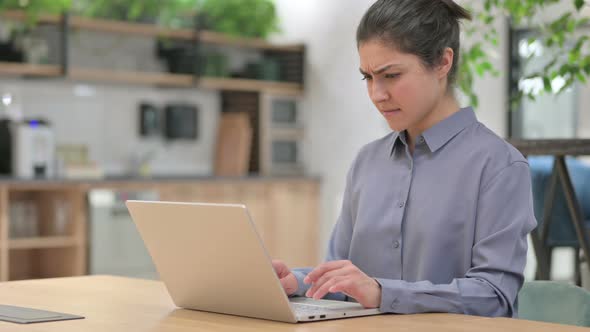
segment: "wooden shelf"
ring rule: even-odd
[[[60,66],[52,65],[43,65],[20,63],[0,62],[0,75],[13,76],[25,76],[48,77],[57,77],[61,75],[61,70]]]
[[[124,71],[111,69],[77,68],[68,66],[66,79],[96,82],[166,86],[175,87],[191,87],[195,86],[208,89],[277,93],[287,95],[301,95],[303,91],[303,84],[243,79],[200,77],[197,85],[193,75],[188,74],[176,74],[152,72],[144,72]],[[173,29],[163,28],[153,24],[133,23],[121,21],[94,19],[72,16],[67,20],[70,28],[100,31],[118,34],[130,34],[151,37],[166,37],[180,39],[193,40],[198,37],[200,42],[237,47],[258,49],[270,51],[301,52],[305,49],[302,44],[286,45],[276,45],[261,39],[249,38],[239,38],[220,33],[209,31],[200,31],[197,37],[195,31],[188,29]],[[0,62],[0,75],[47,77],[58,77],[63,76],[61,65],[40,65]],[[41,24],[58,24],[63,21],[61,15],[40,15],[36,21]],[[24,11],[2,11],[0,16],[9,19],[23,21],[27,19]]]
[[[97,82],[148,85],[154,85],[176,87],[190,87],[195,86],[193,75],[183,74],[176,74],[152,72],[139,72],[115,70],[110,69],[78,68],[70,68],[67,78],[73,80]],[[198,87],[209,89],[213,89],[239,91],[250,91],[280,93],[290,95],[300,95],[303,91],[302,84],[246,79],[218,78],[200,77]],[[37,65],[29,64],[0,62],[0,75],[25,76],[50,77],[58,77],[62,74],[60,66],[50,65]]]
[[[135,23],[121,21],[85,18],[83,17],[72,17],[70,20],[70,26],[73,28],[113,33],[137,35],[149,37],[162,37],[191,40],[195,39],[195,31],[188,29],[172,29],[161,27],[153,24]]]
[[[194,85],[194,80],[192,75],[173,74],[165,73],[137,72],[85,68],[71,68],[67,77],[73,80],[78,80],[98,82],[120,83],[133,84],[156,85],[179,87],[190,87]]]
[[[173,29],[161,27],[153,24],[137,23],[121,21],[88,18],[76,16],[72,16],[69,20],[69,26],[72,28],[113,33],[138,35],[150,37],[166,37],[176,39],[193,40],[196,36],[195,31],[190,29]],[[302,51],[305,47],[301,44],[297,44],[283,45],[270,43],[262,39],[252,38],[233,37],[226,34],[210,31],[201,30],[198,37],[201,42],[222,45],[267,50],[291,52]],[[23,21],[27,19],[23,11],[3,11],[0,15],[1,16],[9,19]],[[57,15],[41,15],[38,19],[38,23],[53,24],[57,24],[61,21],[61,17]]]
[[[27,19],[26,15],[24,11],[16,10],[5,10],[0,13],[0,16],[11,20],[22,21],[26,21]],[[41,14],[36,19],[39,24],[57,24],[61,22],[61,18],[59,15],[45,14]]]
[[[9,249],[26,249],[49,248],[53,248],[72,247],[78,245],[79,241],[75,237],[67,236],[54,236],[50,237],[43,237],[23,238],[9,239]]]
[[[250,48],[267,50],[291,52],[303,51],[305,45],[301,44],[283,45],[270,43],[262,39],[234,37],[221,33],[210,31],[200,31],[199,37],[201,42],[222,45]]]
[[[215,89],[237,91],[250,91],[267,92],[291,95],[299,95],[303,93],[303,89],[301,84],[293,83],[266,81],[246,79],[216,78],[203,77],[199,79],[199,87],[210,89]]]
[[[176,87],[190,87],[195,86],[193,75],[183,74],[155,73],[145,72],[118,71],[101,69],[71,68],[68,78],[75,80],[122,83],[133,84],[158,85]],[[301,84],[247,79],[219,78],[201,77],[198,82],[197,86],[202,88],[209,89],[240,91],[270,92],[294,95],[299,95],[303,92]]]

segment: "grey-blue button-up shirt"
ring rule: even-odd
[[[410,155],[405,133],[394,132],[363,147],[349,170],[341,214],[334,228],[328,248],[327,260],[349,260],[364,272],[378,281],[382,288],[380,311],[396,313],[448,312],[487,316],[502,316],[515,317],[517,313],[517,294],[522,285],[527,249],[527,235],[536,225],[533,208],[529,167],[527,161],[518,151],[479,122],[471,108],[465,108],[430,128],[417,138],[414,153]],[[293,269],[299,283],[298,295],[303,295],[309,287],[301,282],[311,268]],[[343,294],[329,294],[329,298],[344,299]]]

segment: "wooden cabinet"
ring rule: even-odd
[[[35,278],[83,275],[86,270],[86,220],[85,216],[86,206],[84,192],[76,186],[68,187],[58,187],[54,186],[38,188],[0,185],[0,279],[4,281]]]
[[[75,182],[26,181],[0,182],[0,281],[12,280],[83,275],[87,273],[88,240],[87,231],[88,216],[87,193],[93,189],[135,190],[148,188],[157,191],[161,201],[232,203],[246,204],[258,231],[271,257],[283,259],[288,265],[295,267],[316,265],[319,261],[318,252],[319,182],[312,179],[277,179],[259,180],[230,180],[146,181],[98,182],[85,183]],[[33,226],[21,229],[23,225]]]

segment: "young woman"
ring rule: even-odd
[[[526,236],[536,225],[533,209],[529,168],[526,160],[518,151],[479,122],[471,108],[460,109],[453,93],[459,55],[460,19],[470,19],[470,14],[451,0],[378,0],[365,14],[358,27],[357,40],[362,78],[366,81],[369,96],[392,130],[390,134],[363,147],[349,170],[341,214],[331,236],[326,262],[314,268],[291,270],[280,261],[272,262],[287,294],[317,298],[354,299],[366,307],[396,313],[444,312],[489,316],[517,316],[517,293],[522,286],[527,247]]]

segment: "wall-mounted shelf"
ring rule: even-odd
[[[24,11],[16,10],[5,10],[0,13],[0,16],[11,20],[22,21],[26,21],[27,19],[26,15]],[[55,24],[59,23],[61,19],[59,15],[44,14],[40,14],[36,19],[37,23],[42,24]]]
[[[158,85],[163,86],[186,87],[196,86],[206,89],[261,92],[272,92],[297,95],[302,93],[302,84],[244,79],[220,78],[200,77],[196,84],[194,76],[186,74],[179,74],[121,71],[99,69],[79,68],[70,68],[69,78],[75,80],[137,84]]]
[[[76,238],[72,236],[57,236],[53,237],[45,237],[23,238],[10,239],[8,245],[10,249],[30,249],[53,248],[57,248],[72,247],[78,245],[80,241]]]
[[[237,47],[251,48],[265,50],[293,52],[302,51],[305,47],[301,44],[291,44],[283,45],[270,43],[262,39],[236,37],[212,31],[201,30],[198,34],[194,30],[188,29],[173,29],[161,27],[152,24],[136,23],[110,20],[92,19],[81,17],[72,17],[69,23],[70,27],[80,29],[116,33],[146,36],[149,37],[162,37],[176,39],[193,40],[198,36],[199,41],[206,43]],[[58,18],[53,22],[60,22]]]
[[[303,91],[303,85],[299,83],[212,77],[196,77],[190,74],[178,74],[154,72],[139,72],[108,69],[83,68],[66,65],[46,65],[0,62],[0,75],[11,76],[52,77],[62,77],[73,80],[82,81],[179,87],[201,87],[207,89],[275,93],[290,95],[301,95]],[[36,21],[40,24],[60,25],[66,21],[68,29],[80,29],[113,33],[137,35],[149,37],[164,37],[183,40],[194,40],[200,43],[205,43],[235,47],[257,49],[266,52],[285,54],[303,53],[305,45],[299,44],[279,45],[273,44],[261,39],[251,38],[240,38],[212,31],[181,29],[169,29],[150,24],[88,18],[73,16],[64,21],[62,15],[40,15]],[[0,16],[11,20],[26,21],[26,14],[21,11],[3,11]]]
[[[259,124],[260,102],[262,95],[273,95],[285,97],[300,97],[303,93],[305,48],[303,44],[275,44],[261,39],[236,37],[217,32],[197,29],[170,29],[151,24],[87,18],[66,14],[62,15],[40,15],[37,19],[38,24],[55,25],[59,31],[59,64],[54,66],[0,63],[0,76],[4,74],[43,77],[54,77],[75,81],[158,86],[188,88],[198,88],[223,91],[221,101],[223,112],[248,112],[254,130],[250,169],[250,173],[264,173],[260,166],[259,142],[262,135],[257,131],[264,130]],[[68,62],[70,32],[76,29],[105,32],[117,35],[135,35],[154,39],[162,37],[173,39],[172,43],[156,44],[155,53],[165,61],[170,71],[183,73],[147,72],[109,68],[98,68],[78,67]],[[238,48],[255,49],[260,56],[260,62],[246,63],[242,72],[230,72],[227,61],[215,61],[225,56],[224,49],[203,47],[210,44]],[[0,13],[0,17],[24,22],[27,18],[23,11],[5,11]],[[267,80],[244,78],[234,78],[226,76],[241,77],[263,77]],[[300,132],[297,137],[304,135]]]
[[[71,16],[68,23],[70,28],[126,34],[139,35],[151,37],[166,37],[175,39],[194,40],[197,34],[194,30],[188,29],[174,29],[166,28],[151,24],[129,22],[112,20],[94,19],[76,16]],[[270,43],[262,39],[236,37],[212,31],[201,30],[198,34],[199,40],[202,42],[221,45],[259,49],[263,50],[292,52],[303,51],[305,45],[301,44],[289,44],[283,45]],[[0,16],[13,20],[24,21],[26,20],[25,12],[11,10],[2,12]],[[40,15],[38,19],[38,23],[45,24],[59,24],[61,21],[61,16],[55,15]]]
[[[194,75],[182,74],[175,74],[152,72],[138,72],[74,67],[70,69],[66,79],[82,81],[118,83],[146,85],[153,85],[175,87],[189,87],[196,86],[207,89],[277,93],[293,95],[297,95],[302,93],[302,84],[245,79],[217,78],[201,77],[196,85]],[[0,62],[0,75],[13,76],[52,77],[60,77],[62,74],[61,67],[54,65],[39,65],[16,63]]]
[[[179,39],[192,40],[195,38],[195,31],[188,29],[171,29],[158,26],[153,24],[135,23],[121,21],[98,19],[93,19],[75,16],[70,18],[69,24],[71,28],[104,32],[124,34],[137,35],[148,37],[159,37]]]
[[[249,38],[242,38],[230,36],[221,33],[210,31],[200,31],[199,35],[199,39],[201,42],[215,44],[230,46],[250,48],[272,51],[299,52],[304,51],[304,44],[290,44],[283,45],[277,44],[273,44],[261,39]]]
[[[57,77],[62,74],[60,66],[54,65],[43,65],[20,63],[0,62],[0,75],[9,76],[21,76],[44,77]]]
[[[126,71],[85,68],[74,67],[70,69],[68,76],[69,79],[76,80],[98,82],[124,83],[131,84],[159,85],[163,86],[186,87],[193,87],[194,77],[190,75],[175,74],[151,72],[138,72]]]
[[[274,93],[292,94],[297,95],[301,94],[303,89],[301,84],[294,83],[267,81],[244,79],[220,78],[203,77],[199,79],[199,87],[210,89],[228,90],[235,91],[269,92]]]

